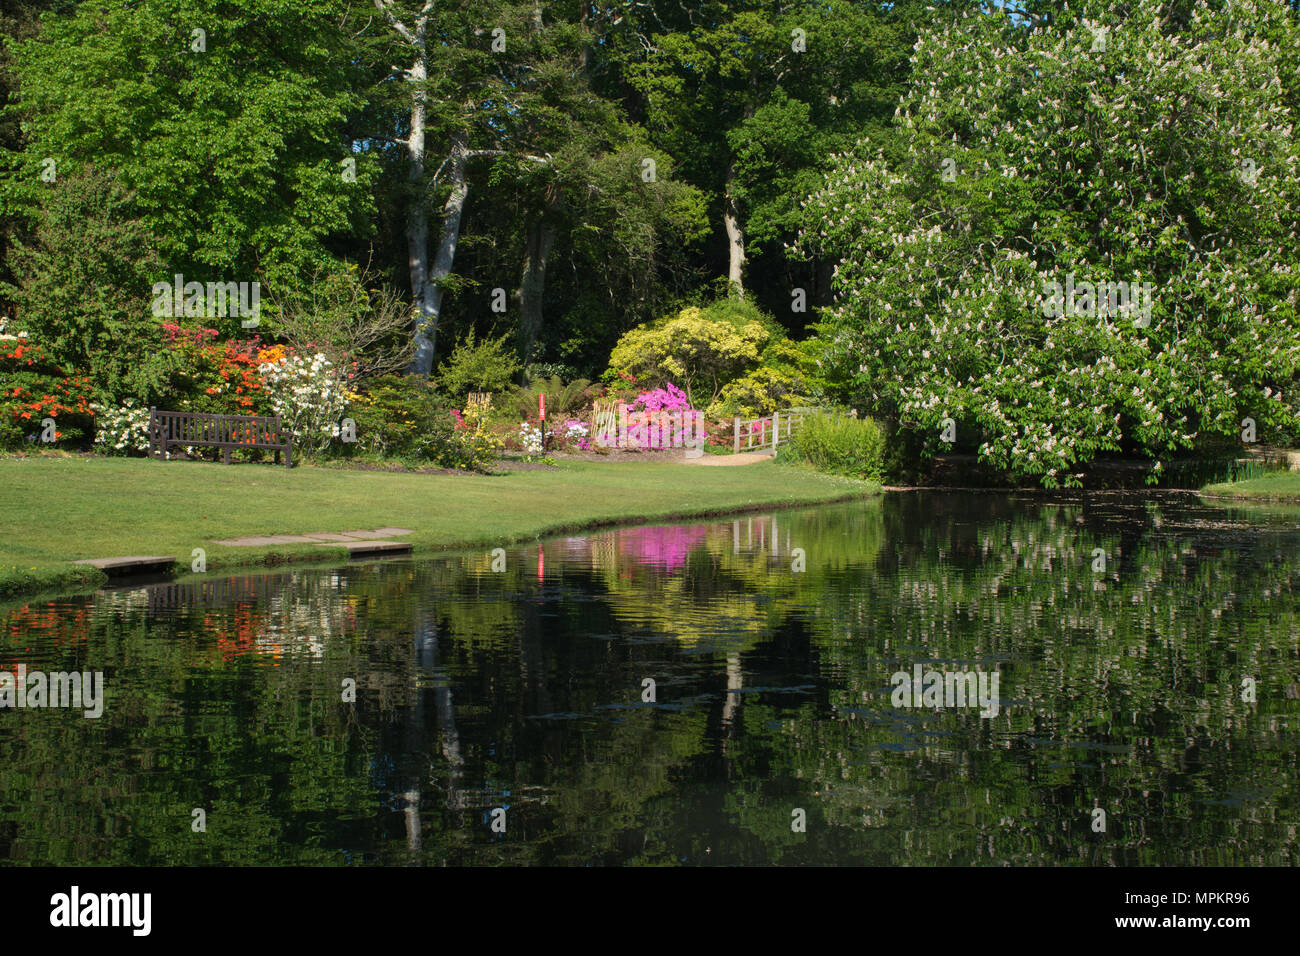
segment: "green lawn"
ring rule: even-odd
[[[1206,485],[1201,489],[1201,493],[1208,495],[1225,496],[1259,500],[1300,501],[1300,472],[1292,471],[1277,471],[1258,477],[1239,481]]]
[[[650,462],[565,462],[556,470],[523,471],[497,476],[388,473],[301,466],[290,470],[269,465],[235,465],[131,459],[35,457],[0,460],[0,596],[95,584],[104,579],[97,570],[69,566],[75,559],[131,555],[173,555],[188,572],[193,548],[205,549],[208,570],[266,562],[272,554],[297,560],[341,558],[345,551],[327,546],[289,545],[256,548],[217,546],[211,539],[396,527],[415,530],[407,539],[417,552],[456,547],[497,546],[581,527],[695,516],[772,506],[824,502],[878,493],[878,486],[771,463],[725,468]]]

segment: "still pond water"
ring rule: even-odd
[[[98,720],[67,709],[0,709],[0,863],[13,864],[493,865],[504,864],[1240,865],[1297,863],[1300,640],[1300,511],[1207,504],[1190,495],[1118,493],[1068,497],[923,492],[836,506],[557,538],[495,557],[487,552],[232,577],[211,575],[0,609],[0,671],[102,671],[105,701]],[[933,671],[997,673],[997,715],[982,717],[978,706],[900,706],[893,674]]]

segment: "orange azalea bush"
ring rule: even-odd
[[[285,361],[289,353],[285,346],[264,344],[258,336],[241,340],[218,341],[218,330],[203,327],[187,328],[166,321],[162,325],[170,368],[163,391],[147,400],[128,398],[94,404],[93,409],[97,416],[95,442],[103,452],[125,454],[144,453],[148,446],[147,426],[149,404],[166,410],[228,415],[275,415],[261,370]]]
[[[47,418],[54,421],[53,442],[60,444],[75,442],[89,433],[93,413],[90,407],[91,384],[87,376],[70,374],[53,363],[46,352],[23,335],[0,335],[0,448],[40,443],[50,432],[43,424]]]
[[[183,329],[171,323],[164,323],[163,330],[169,341],[169,350],[173,365],[168,396],[162,397],[160,406],[170,410],[220,414],[273,415],[259,370],[261,366],[282,361],[287,354],[284,346],[265,346],[257,335],[249,339],[216,342],[216,329]]]

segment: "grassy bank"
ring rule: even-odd
[[[1200,489],[1200,493],[1209,496],[1226,497],[1265,501],[1300,501],[1300,472],[1284,471],[1275,471],[1264,475],[1239,481],[1211,484],[1207,485]]]
[[[496,546],[586,527],[842,500],[879,492],[878,486],[769,463],[726,469],[657,462],[566,462],[553,470],[522,471],[499,476],[411,474],[301,467],[290,470],[268,466],[118,459],[37,457],[0,459],[0,596],[91,586],[104,580],[101,572],[69,564],[78,559],[128,555],[172,555],[188,571],[193,549],[204,548],[208,571],[245,565],[344,558],[344,549],[313,545],[234,547],[213,544],[213,539],[398,527],[415,531],[401,540],[411,541],[417,553],[457,547]]]

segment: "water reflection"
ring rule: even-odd
[[[1184,495],[997,496],[930,493],[697,524],[610,530],[506,550],[504,566],[489,553],[227,578],[203,577],[0,611],[0,669],[102,670],[108,702],[99,721],[56,710],[0,710],[0,857],[13,863],[562,864],[844,863],[946,865],[1029,863],[1204,865],[1295,863],[1299,568],[1294,514],[1204,505]],[[999,671],[1002,707],[990,720],[968,709],[894,708],[889,675],[915,666]],[[191,830],[192,809],[206,809],[207,833]],[[1093,808],[1106,809],[1106,833],[1092,831]],[[807,832],[791,829],[796,810],[806,813]]]

